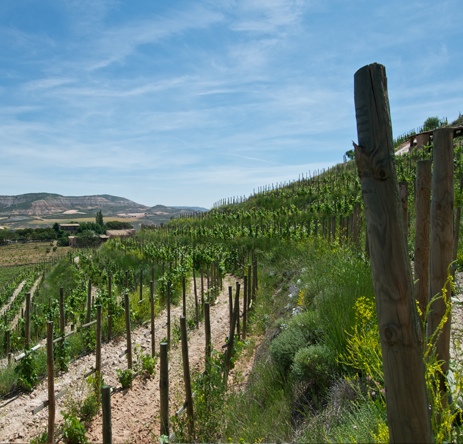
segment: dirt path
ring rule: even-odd
[[[136,378],[131,389],[123,391],[116,391],[111,398],[112,410],[112,430],[114,443],[124,442],[137,443],[157,442],[160,427],[159,420],[160,403],[159,398],[159,363],[158,361],[155,376],[149,379]],[[48,412],[46,408],[33,416],[32,411],[47,399],[47,381],[45,380],[30,394],[23,394],[13,401],[0,403],[0,443],[5,441],[13,443],[29,442],[31,438],[47,429]],[[224,280],[223,289],[215,304],[211,306],[211,329],[213,348],[221,350],[227,336],[229,323],[228,286],[235,286],[235,279],[229,276]],[[126,358],[123,354],[126,347],[125,337],[103,345],[102,356],[102,372],[105,383],[116,388],[120,387],[115,370],[127,368]],[[182,361],[180,343],[173,343],[169,352],[170,416],[182,405],[185,396],[184,391]],[[95,354],[85,356],[70,365],[68,372],[55,378],[55,394],[66,388],[71,388],[68,392],[77,392],[84,378],[95,364]],[[203,369],[205,348],[204,325],[197,330],[189,331],[189,355],[191,371]],[[141,327],[132,332],[133,346],[138,345],[143,353],[149,353],[151,349],[149,327]],[[88,431],[87,436],[91,442],[102,442],[101,414],[94,420]],[[159,341],[166,336],[166,311],[156,318],[156,348],[159,348]],[[57,400],[56,413],[56,425],[62,422],[62,412],[67,395]],[[181,307],[174,307],[171,311],[172,326],[176,324],[181,314]],[[193,305],[193,297],[189,296],[187,305]]]

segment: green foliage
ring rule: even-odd
[[[64,414],[64,422],[62,430],[62,434],[63,440],[66,444],[87,444],[88,442],[86,435],[85,426],[76,416],[72,414]]]
[[[104,228],[104,224],[103,215],[101,210],[99,210],[96,214],[95,221],[97,225],[97,226],[101,227],[101,230],[105,229]]]
[[[317,384],[323,389],[328,387],[333,378],[334,374],[333,369],[336,369],[336,362],[332,351],[324,345],[316,344],[305,347],[298,350],[294,357],[294,361],[291,367],[291,373],[295,380],[303,381],[306,383]]]
[[[33,352],[26,350],[25,355],[19,362],[15,368],[18,383],[21,388],[27,391],[32,391],[34,387],[38,380],[38,373],[37,364],[33,356]]]
[[[67,372],[70,359],[69,348],[68,341],[63,338],[62,340],[54,345],[54,355],[55,363],[57,364],[57,368],[62,371]]]
[[[48,431],[46,430],[38,434],[33,438],[30,440],[30,444],[47,444],[48,442]]]
[[[440,120],[439,117],[435,116],[436,117],[428,117],[425,121],[423,125],[423,131],[429,131],[437,128],[443,124],[443,121]]]
[[[347,344],[345,350],[340,356],[340,362],[353,369],[360,372],[363,376],[371,379],[377,383],[381,388],[383,384],[383,373],[381,348],[379,338],[379,333],[374,302],[369,298],[362,296],[357,299],[354,305],[355,317],[355,324],[348,333]]]
[[[123,389],[127,389],[131,387],[132,385],[133,379],[135,378],[135,374],[133,370],[131,369],[126,369],[124,370],[120,369],[116,369],[117,378],[121,385]]]
[[[307,346],[307,338],[304,333],[300,328],[288,326],[284,324],[282,326],[282,330],[271,343],[269,349],[272,361],[279,370],[283,377],[287,376],[294,361],[294,357],[299,350]]]

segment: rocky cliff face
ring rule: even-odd
[[[135,212],[140,211],[145,211],[148,207],[121,197],[106,195],[100,195],[73,197],[61,196],[62,195],[43,193],[33,193],[14,196],[0,196],[0,213],[16,215],[22,214],[24,215],[39,216],[65,212],[66,211],[76,211],[92,213],[100,209],[105,214],[125,211]]]

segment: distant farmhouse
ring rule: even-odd
[[[77,232],[79,227],[79,223],[67,223],[63,224],[59,224],[59,226],[60,230],[64,231],[64,232],[73,234]]]

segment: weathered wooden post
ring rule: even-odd
[[[151,355],[154,359],[155,355],[155,314],[154,293],[154,282],[152,279],[150,282],[150,314],[151,320],[150,318],[151,326],[150,324],[151,330]]]
[[[437,359],[443,361],[442,369],[445,375],[449,369],[450,349],[450,310],[447,310],[447,306],[450,302],[451,291],[448,279],[451,273],[450,266],[452,261],[453,245],[453,213],[454,199],[453,166],[453,128],[440,128],[433,131],[433,165],[431,211],[430,264],[429,296],[432,300],[431,309],[428,319],[427,333],[429,338],[436,333],[439,325],[446,314],[448,314],[448,318],[435,341],[437,354]],[[445,390],[443,384],[440,389]],[[434,296],[440,296],[434,300]],[[445,288],[446,295],[443,294]]]
[[[191,384],[190,373],[189,361],[188,348],[188,341],[186,323],[186,319],[183,315],[180,319],[181,335],[182,351],[183,369],[185,386],[186,404],[188,419],[188,428],[190,440],[194,442],[194,430],[193,407],[193,400]]]
[[[233,318],[230,327],[226,356],[225,362],[224,379],[224,383],[227,384],[228,377],[229,371],[231,367],[231,362],[233,351],[234,346],[235,326],[239,317],[239,305],[240,283],[236,281],[236,288],[235,301],[233,309]]]
[[[424,378],[424,367],[420,328],[414,299],[412,278],[395,167],[385,68],[379,64],[371,64],[356,71],[354,80],[356,119],[359,145],[355,145],[355,158],[360,178],[364,203],[372,271],[382,352],[387,405],[388,428],[391,442],[433,442],[433,438]]]
[[[160,436],[169,436],[169,389],[168,366],[168,344],[164,342],[160,344],[160,412]]]
[[[197,287],[196,278],[196,274],[194,266],[193,267],[193,281],[194,289],[195,309],[196,327],[198,330],[199,326],[199,311],[198,298]]]
[[[97,313],[96,336],[96,360],[95,367],[97,380],[99,380],[101,373],[101,354],[102,332],[102,309],[101,305],[97,305]]]
[[[182,301],[183,305],[182,310],[183,317],[186,317],[186,279],[184,275],[182,277]]]
[[[129,294],[125,293],[124,297],[125,307],[125,314],[126,332],[127,354],[127,361],[128,369],[133,369],[132,350],[131,332],[130,313],[130,309]]]
[[[48,388],[48,443],[54,443],[54,435],[55,413],[55,404],[54,381],[54,369],[53,346],[53,322],[48,320],[47,325],[47,366]]]
[[[408,239],[409,234],[408,221],[409,220],[408,215],[408,194],[409,196],[408,186],[407,182],[400,182],[399,185],[399,192],[402,205],[403,217],[404,223],[405,233]]]
[[[417,164],[415,195],[415,215],[416,213],[415,228],[414,265],[415,298],[418,302],[421,313],[421,322],[423,337],[423,341],[425,332],[424,326],[426,309],[428,303],[429,283],[430,225],[430,209],[431,187],[431,160],[419,160]]]
[[[210,304],[211,303],[207,302],[204,305],[204,314],[205,336],[205,351],[206,367],[207,365],[208,367],[211,356],[212,349],[211,340],[211,336],[210,313]]]
[[[59,300],[59,317],[60,323],[59,321],[60,334],[62,337],[65,333],[65,320],[64,299],[64,291],[63,287],[60,287]]]
[[[243,314],[242,335],[242,339],[244,340],[246,339],[247,321],[247,314],[248,294],[247,283],[248,277],[244,275],[243,282],[243,290],[244,288],[243,295]]]
[[[107,333],[108,335],[108,341],[110,341],[112,336],[112,284],[112,276],[110,273],[108,276],[108,325],[107,323],[108,329]]]
[[[112,432],[111,409],[111,387],[104,384],[101,390],[102,398],[102,432],[103,444],[112,444]]]
[[[31,303],[31,293],[27,292],[29,293],[26,293],[26,300],[25,321],[25,346],[26,350],[30,348],[31,337],[30,332],[30,327],[31,309],[30,311]]]
[[[89,323],[91,319],[91,303],[92,305],[91,292],[92,283],[91,278],[88,282],[87,299],[87,308],[86,319],[86,323]]]
[[[171,283],[169,280],[167,283],[167,343],[170,350],[171,340]]]
[[[9,329],[5,332],[6,338],[6,354],[8,361],[8,365],[9,363],[10,365],[12,356],[11,351],[11,330]]]

